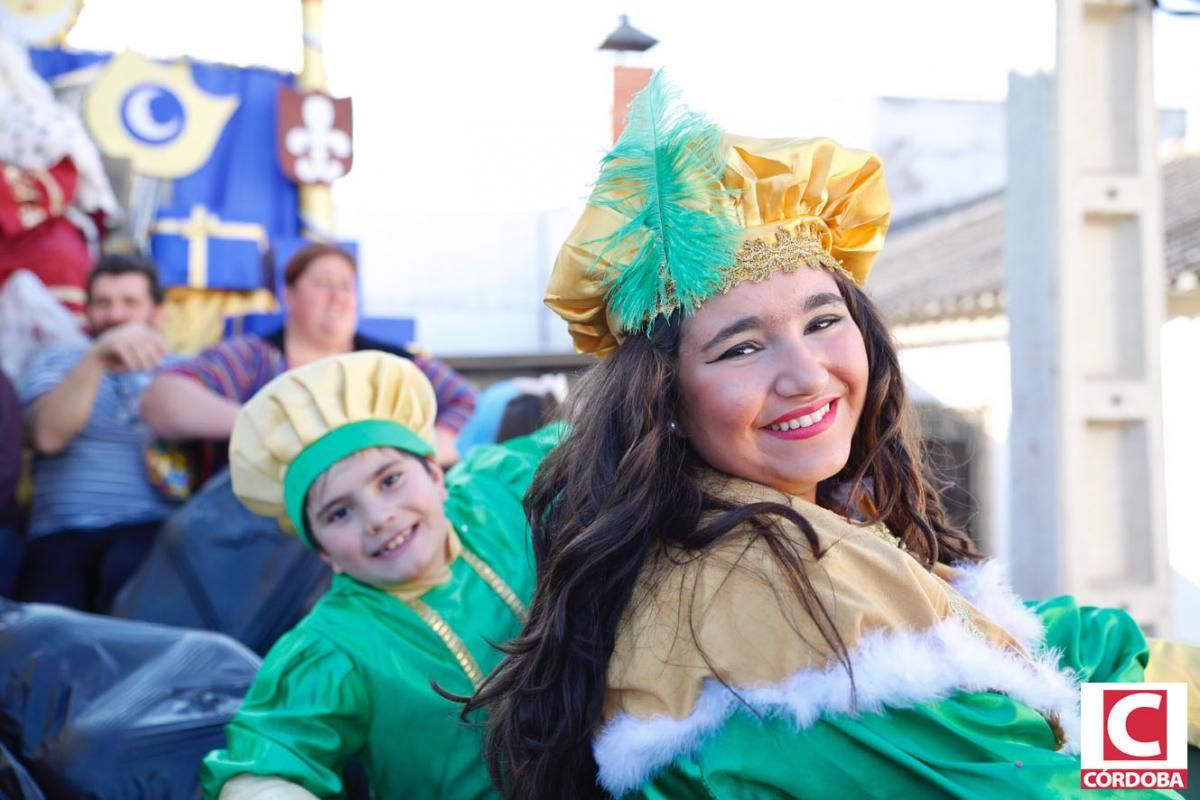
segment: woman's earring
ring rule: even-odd
[[[672,434],[682,436],[681,430],[679,425],[676,421],[672,420],[668,424],[668,429]]]

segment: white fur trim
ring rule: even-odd
[[[975,564],[960,564],[955,566],[957,574],[951,583],[962,595],[991,620],[1005,629],[1022,643],[1031,653],[1040,650],[1044,644],[1044,627],[1037,615],[1027,608],[1012,590],[1006,567],[998,561],[988,560]]]
[[[1032,663],[970,633],[958,619],[947,619],[922,632],[890,631],[866,635],[851,652],[858,703],[852,707],[848,674],[837,662],[824,669],[805,669],[776,685],[736,688],[742,700],[720,683],[709,678],[692,713],[679,721],[662,715],[640,720],[621,712],[602,728],[593,745],[601,785],[615,797],[636,789],[679,756],[696,751],[744,702],[761,715],[788,718],[800,729],[810,727],[822,714],[856,716],[866,713],[884,713],[886,708],[906,708],[943,700],[954,693],[998,691],[1049,716],[1055,714],[1066,735],[1065,751],[1078,753],[1079,693],[1074,675],[1058,669],[1056,651],[1038,652]]]

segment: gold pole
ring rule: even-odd
[[[327,91],[327,82],[323,51],[321,18],[322,0],[301,0],[303,20],[303,63],[297,86],[302,91]],[[331,187],[323,184],[308,184],[299,186],[299,201],[302,236],[317,241],[330,241],[333,237],[333,209]]]
[[[327,83],[323,53],[322,30],[321,20],[322,0],[302,0],[303,40],[304,45],[302,69],[299,78],[299,89],[307,91],[326,91]]]

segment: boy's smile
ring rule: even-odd
[[[399,532],[381,547],[373,556],[377,558],[384,558],[389,559],[397,557],[397,552],[401,547],[412,539],[413,535],[417,529],[417,525],[415,523],[413,526],[403,531]]]
[[[442,471],[434,464],[399,450],[379,447],[356,452],[329,468],[310,488],[306,504],[309,528],[323,558],[337,570],[371,585],[388,585],[406,583],[431,577],[445,566],[448,556],[448,523],[442,505],[447,496]]]

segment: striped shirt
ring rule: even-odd
[[[230,338],[207,349],[194,358],[164,369],[165,373],[183,375],[198,381],[215,393],[243,404],[271,380],[286,371],[287,367],[282,348],[282,332],[264,338],[251,334]],[[437,402],[436,425],[458,433],[475,410],[476,393],[469,383],[448,365],[436,359],[419,356],[367,337],[355,336],[354,350],[381,350],[409,359],[425,373],[435,390]]]
[[[28,538],[69,530],[94,530],[117,525],[147,522],[167,517],[173,507],[147,479],[144,454],[152,436],[139,417],[140,397],[151,379],[151,372],[106,372],[100,383],[90,416],[84,426],[63,451],[54,455],[36,455],[33,464],[33,499]],[[38,398],[55,387],[85,354],[87,346],[49,346],[39,351],[27,368],[21,391],[21,400],[26,409]]]

